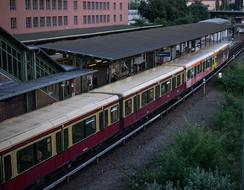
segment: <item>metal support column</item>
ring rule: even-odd
[[[27,59],[27,52],[24,52],[22,61],[23,63],[22,71],[21,74],[22,72],[22,77],[21,77],[23,81],[27,81],[28,80],[28,76],[27,65],[28,64]]]
[[[37,79],[37,72],[36,59],[36,53],[37,52],[33,51],[32,59],[34,60],[32,60],[33,66],[33,72],[30,74],[34,75],[32,76],[34,80]]]
[[[108,83],[111,83],[112,77],[112,72],[111,63],[109,63],[108,72]]]

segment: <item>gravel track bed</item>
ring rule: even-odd
[[[167,148],[170,144],[174,143],[175,135],[180,132],[183,131],[187,122],[211,127],[215,116],[219,111],[225,99],[223,93],[215,88],[214,88],[211,83],[206,86],[206,95],[203,95],[203,90],[201,89],[167,114],[161,119],[156,121],[144,130],[118,148],[102,158],[98,164],[93,164],[79,174],[73,177],[69,184],[62,184],[56,189],[63,190],[116,190],[122,187],[127,174],[131,174],[143,169],[147,163],[158,155]]]

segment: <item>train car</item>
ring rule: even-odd
[[[150,114],[155,110],[179,95],[185,91],[185,77],[184,68],[175,66],[167,65],[169,66],[159,66],[141,73],[113,83],[100,88],[96,89],[90,92],[103,93],[115,93],[121,95],[123,98],[123,109],[124,127],[126,128]]]
[[[11,119],[2,122],[0,126],[0,166],[1,182],[0,189],[8,190],[19,189],[23,189],[36,182],[67,163],[73,160],[78,156],[104,141],[108,139],[119,131],[119,120],[118,109],[119,103],[118,96],[103,94],[83,94],[72,98],[52,105]],[[102,118],[103,113],[109,113],[106,117]]]
[[[116,135],[120,134],[125,129],[149,115],[162,106],[186,92],[187,88],[192,85],[212,71],[227,58],[223,56],[228,54],[228,49],[226,44],[219,44],[209,49],[204,50],[184,58],[173,63],[160,66],[94,90],[89,92],[32,112],[1,122],[0,131],[0,189],[23,189],[39,181],[61,167],[64,167],[85,153]],[[221,60],[219,64],[216,65],[216,60]],[[219,55],[219,51],[225,52]]]
[[[219,43],[211,46],[207,48],[203,49],[198,52],[195,52],[185,56],[179,59],[177,59],[169,63],[169,64],[174,65],[185,68],[187,74],[186,77],[186,84],[187,88],[189,88],[205,77],[213,71],[222,64],[228,59],[229,45],[229,43],[225,42],[221,43]]]

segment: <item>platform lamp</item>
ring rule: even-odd
[[[240,186],[240,190],[244,190],[244,86],[242,86],[242,100],[243,98],[242,103],[242,119],[241,134],[241,171],[240,176],[241,174],[240,179],[241,179]],[[223,76],[224,75],[220,72],[219,74],[218,72],[218,78],[220,78],[220,80]]]

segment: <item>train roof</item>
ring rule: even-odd
[[[231,43],[228,42],[222,42],[203,49],[193,53],[188,54],[183,57],[177,59],[170,62],[169,64],[173,65],[182,66],[188,68],[200,61],[205,59],[217,52],[226,47]]]
[[[116,95],[100,94],[93,94],[85,93],[64,101],[58,102],[51,105],[20,116],[9,119],[4,121],[0,123],[0,152],[5,150],[23,141],[41,134],[54,128],[66,123],[71,120],[76,118],[89,112],[119,99]]]
[[[127,78],[110,84],[94,90],[90,92],[101,92],[112,93],[116,93],[120,94],[125,97],[141,90],[153,84],[160,82],[160,81],[165,79],[172,75],[173,75],[183,70],[183,67],[180,67],[168,65],[162,65],[135,75],[132,76]]]

